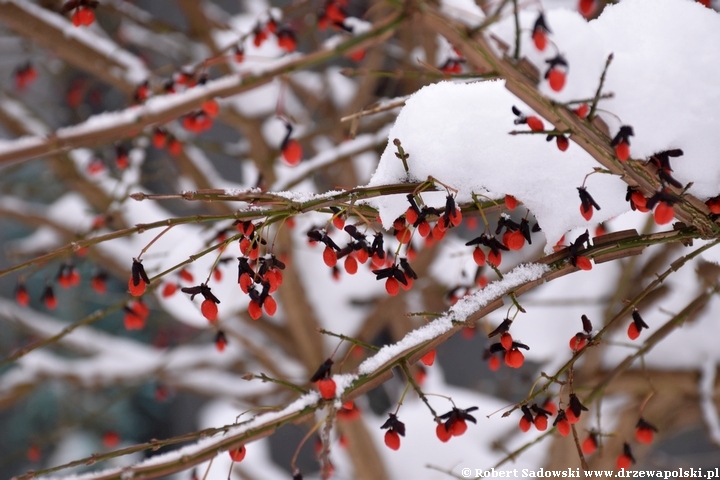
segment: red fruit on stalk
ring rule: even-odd
[[[525,243],[525,238],[520,229],[512,232],[508,231],[503,235],[503,244],[511,250],[515,251],[520,250],[524,247]]]
[[[585,205],[581,204],[580,207],[580,212],[584,219],[585,218],[589,222],[592,218],[593,214],[593,209],[592,205]]]
[[[575,265],[582,270],[586,270],[587,271],[592,270],[592,263],[587,257],[580,255],[576,257],[575,261]]]
[[[582,452],[586,455],[590,455],[594,453],[597,449],[597,439],[596,435],[591,433],[582,443]]]
[[[630,155],[629,144],[623,141],[615,145],[615,153],[619,160],[624,162],[628,159]]]
[[[477,265],[481,267],[485,265],[486,259],[485,254],[482,249],[478,248],[477,246],[473,252],[473,259]]]
[[[335,381],[331,378],[320,379],[317,383],[318,389],[320,393],[322,398],[326,400],[330,400],[334,398],[336,393],[336,385]]]
[[[488,368],[492,371],[496,371],[500,368],[501,364],[500,358],[498,356],[494,355],[489,358],[488,363]]]
[[[587,343],[587,339],[585,338],[584,334],[580,333],[581,334],[577,334],[570,339],[569,344],[570,348],[574,351],[578,351],[585,347]]]
[[[113,431],[109,431],[104,433],[102,439],[103,445],[107,448],[112,448],[116,446],[120,443],[120,437],[118,433]]]
[[[519,368],[523,366],[524,360],[524,355],[516,348],[510,350],[505,353],[505,362],[509,367],[514,368]]]
[[[589,18],[595,10],[595,0],[580,0],[578,7],[579,12],[586,18]]]
[[[353,275],[357,273],[358,269],[358,265],[357,261],[352,255],[348,255],[345,260],[344,265],[345,270],[348,274]]]
[[[71,18],[72,22],[75,27],[84,26],[88,26],[95,22],[95,13],[89,8],[79,7],[73,14]]]
[[[654,436],[654,432],[651,428],[647,427],[643,427],[637,426],[635,434],[636,439],[639,443],[648,444],[652,443]]]
[[[442,218],[441,218],[432,229],[432,238],[437,241],[439,241],[443,239],[445,235],[446,230],[447,229],[442,227],[441,222],[442,222]]]
[[[398,295],[400,286],[400,282],[396,279],[393,277],[389,277],[386,281],[385,287],[387,292],[390,296],[394,296]]]
[[[559,150],[564,152],[565,151],[569,148],[569,140],[563,135],[558,135],[556,138],[556,143]]]
[[[460,418],[454,420],[450,427],[450,433],[454,436],[460,436],[464,434],[467,430],[467,424],[465,420]]]
[[[511,350],[512,348],[513,339],[511,335],[507,332],[506,332],[501,335],[500,340],[501,345],[502,345],[505,350]]]
[[[29,305],[30,297],[28,291],[23,283],[19,283],[15,290],[15,294],[16,302],[21,306],[25,307]]]
[[[413,207],[409,207],[406,212],[405,215],[406,220],[409,225],[414,225],[415,223],[418,219],[418,214]]]
[[[436,356],[436,350],[432,349],[422,356],[420,360],[424,365],[428,366],[432,366],[434,363]]]
[[[205,299],[201,305],[201,312],[208,321],[213,322],[217,320],[218,313],[218,309],[217,305],[214,301],[209,299]]]
[[[165,147],[167,140],[167,133],[159,128],[153,132],[152,142],[154,147],[158,149]]]
[[[436,435],[441,442],[445,443],[450,440],[451,437],[453,436],[449,429],[446,427],[445,423],[441,423],[437,425],[436,430]]]
[[[41,452],[40,448],[36,445],[31,445],[28,449],[26,455],[29,462],[35,463],[41,460]]]
[[[329,267],[334,267],[337,263],[337,254],[333,248],[326,246],[323,252],[323,259],[325,264]]]
[[[544,431],[547,429],[548,425],[548,420],[547,416],[542,414],[537,414],[533,422],[535,426],[538,431]]]
[[[226,347],[227,343],[227,339],[223,331],[218,331],[215,338],[215,344],[216,348],[219,352],[223,352]]]
[[[277,33],[278,46],[287,52],[290,53],[295,51],[297,47],[297,40],[294,33],[291,30],[283,29]]]
[[[513,210],[517,207],[518,203],[517,199],[514,196],[510,195],[505,195],[504,201],[505,205],[508,209],[512,211]]]
[[[547,78],[551,89],[557,92],[561,91],[565,85],[566,79],[566,74],[561,70],[556,68],[552,68],[548,73]]]
[[[589,111],[589,106],[584,103],[580,105],[580,106],[573,110],[576,114],[578,116],[581,118],[585,118],[588,115]]]
[[[544,125],[542,121],[539,117],[535,116],[529,116],[526,120],[527,125],[529,126],[532,131],[543,131],[544,129]]]
[[[524,415],[522,416],[519,422],[519,427],[522,432],[528,432],[530,429],[532,424],[532,420],[530,420]]]
[[[201,105],[201,110],[209,116],[214,118],[219,112],[219,107],[218,102],[213,99],[204,101]]]
[[[567,419],[563,419],[556,424],[557,429],[561,436],[565,437],[569,435],[571,428],[570,424]]]
[[[400,447],[400,436],[396,431],[392,430],[388,430],[385,434],[384,439],[385,444],[392,450],[398,451]]]
[[[267,297],[266,297],[263,303],[263,306],[267,315],[270,316],[274,316],[277,310],[277,304],[273,297],[269,296]]]
[[[710,199],[705,202],[712,214],[720,214],[720,197],[715,197]]]
[[[283,158],[288,165],[292,166],[296,166],[301,162],[303,154],[302,148],[299,142],[295,139],[289,139],[283,147],[282,150],[282,154]]]
[[[498,266],[499,266],[502,260],[502,256],[501,251],[498,250],[497,252],[491,250],[487,257],[488,261],[497,267]]]
[[[431,231],[431,228],[429,224],[426,220],[422,220],[419,224],[417,228],[418,232],[423,238],[428,237]]]
[[[244,445],[234,449],[228,451],[228,452],[233,462],[241,462],[245,457],[246,453],[246,449]]]
[[[536,47],[539,51],[543,51],[546,47],[547,43],[547,37],[544,31],[539,30],[532,33],[532,38],[534,43]]]
[[[352,52],[348,55],[350,59],[354,61],[355,62],[359,62],[364,59],[364,58],[366,54],[366,50],[362,49],[360,49]]]
[[[345,225],[345,221],[343,217],[340,215],[338,215],[334,217],[332,221],[334,226],[339,230],[343,230]]]
[[[662,201],[659,201],[653,213],[654,217],[655,223],[659,225],[663,225],[668,223],[672,221],[675,215],[673,205]]]
[[[256,320],[260,318],[262,314],[262,309],[260,305],[253,300],[251,300],[248,305],[248,312],[250,316],[253,320]]]
[[[178,274],[181,279],[189,283],[193,283],[194,281],[194,277],[190,271],[184,268],[182,268],[179,272]]]
[[[147,284],[142,279],[136,284],[134,283],[133,278],[130,278],[128,284],[128,289],[131,294],[132,295],[137,297],[142,295],[145,291]]]

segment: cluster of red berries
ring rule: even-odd
[[[529,408],[525,404],[521,408],[523,415],[520,420],[519,427],[522,432],[528,432],[533,424],[538,431],[543,431],[547,430],[548,424],[548,418],[555,414],[550,411],[536,405],[537,404],[532,404]],[[535,415],[532,415],[534,411]]]
[[[484,352],[483,359],[488,361],[488,366],[491,371],[497,371],[500,367],[500,358],[495,354],[502,354],[505,364],[511,368],[520,368],[524,363],[524,356],[520,349],[530,350],[528,345],[515,341],[509,331],[512,320],[506,317],[497,328],[488,334],[488,338],[492,338],[500,334],[500,341],[489,346]]]
[[[559,409],[553,424],[557,429],[561,436],[568,436],[571,430],[571,426],[579,421],[582,412],[589,410],[580,401],[575,394],[570,394],[568,408],[566,409]]]
[[[91,25],[95,20],[94,8],[95,10],[99,4],[99,2],[95,0],[70,0],[64,4],[61,10],[62,13],[66,13],[70,11],[74,11],[70,19],[75,27]]]
[[[33,65],[29,61],[27,63],[15,69],[14,73],[15,85],[18,90],[23,90],[37,79],[38,75],[37,71]]]
[[[656,427],[641,417],[637,423],[635,429],[635,439],[640,443],[648,445],[654,440],[654,434],[659,431]],[[635,463],[635,459],[632,453],[632,449],[626,441],[623,445],[623,450],[616,460],[616,466],[618,470],[629,469]],[[582,442],[582,450],[585,455],[591,455],[598,449],[599,434],[595,431],[591,431],[587,438]]]
[[[137,298],[128,305],[124,306],[124,311],[125,313],[123,322],[126,330],[142,330],[145,326],[145,324],[150,312],[148,306],[143,302],[141,298]]]
[[[323,7],[318,11],[317,18],[317,25],[320,30],[325,30],[330,26],[338,30],[350,31],[351,29],[344,24],[347,14],[345,8],[348,2],[347,0],[328,0]]]
[[[210,129],[213,123],[212,119],[219,113],[219,105],[214,99],[210,99],[203,102],[200,109],[189,113],[182,117],[181,124],[187,130],[194,133],[199,134]]]
[[[272,35],[276,35],[278,46],[289,53],[294,52],[297,47],[297,39],[294,31],[287,25],[281,25],[271,16],[266,23],[258,22],[252,32],[253,38],[253,45],[258,48]],[[238,59],[237,51],[243,52],[241,47],[237,47],[235,57],[237,62],[242,62],[242,57]]]
[[[439,416],[438,419],[438,424],[436,428],[436,435],[440,441],[444,443],[449,441],[453,437],[457,437],[463,435],[467,430],[467,421],[477,424],[476,419],[468,413],[478,409],[478,407],[472,407],[465,409],[460,409],[454,406],[451,411]],[[440,422],[439,420],[444,420],[444,422]]]
[[[163,127],[158,127],[153,131],[152,138],[152,143],[155,148],[160,149],[167,147],[169,153],[174,156],[179,155],[182,151],[182,143],[176,138],[170,134]]]
[[[60,287],[66,289],[80,285],[81,277],[79,271],[72,263],[67,262],[61,265],[55,279]],[[107,274],[101,270],[97,270],[91,279],[91,288],[99,294],[104,294],[107,289]],[[17,284],[14,293],[16,302],[21,306],[25,307],[29,305],[30,301],[30,295],[24,281],[20,280]],[[44,289],[40,299],[48,310],[54,310],[57,306],[57,299],[52,285],[49,282]]]

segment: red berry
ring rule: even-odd
[[[561,91],[565,84],[566,78],[566,74],[561,70],[556,68],[552,68],[548,73],[547,78],[551,89],[557,92]]]
[[[710,199],[705,202],[708,207],[713,214],[720,214],[720,199],[719,197],[715,197]]]
[[[556,137],[556,143],[559,150],[564,152],[565,151],[569,148],[569,140],[564,135],[560,135]]]
[[[297,41],[294,34],[288,30],[282,30],[277,34],[278,45],[287,52],[294,52],[297,47]]]
[[[41,458],[41,452],[40,448],[36,445],[32,445],[28,448],[27,453],[27,457],[28,461],[35,463],[38,462]]]
[[[201,311],[203,315],[207,320],[211,322],[216,321],[218,314],[218,309],[217,305],[214,301],[209,299],[205,299],[201,305]]]
[[[431,231],[431,228],[429,224],[426,220],[422,220],[418,225],[417,229],[422,238],[428,237]]]
[[[588,221],[590,221],[593,215],[593,209],[592,205],[587,205],[587,209],[585,208],[586,206],[582,204],[580,206],[580,212],[583,217],[584,218]]]
[[[345,270],[348,274],[353,275],[357,272],[358,268],[358,264],[356,259],[351,255],[348,255],[345,260],[344,265]]]
[[[559,422],[558,422],[556,426],[558,431],[560,435],[564,437],[569,435],[571,429],[569,421],[566,419],[564,419]]]
[[[282,150],[282,154],[283,158],[287,164],[291,166],[295,166],[299,164],[302,159],[303,153],[302,148],[299,142],[294,139],[289,139],[286,143]]]
[[[640,336],[640,332],[634,322],[632,322],[629,326],[627,332],[628,337],[632,340],[636,339]]]
[[[180,155],[180,153],[182,153],[183,148],[182,143],[178,140],[174,138],[169,141],[168,145],[168,149],[169,153],[175,156]]]
[[[443,239],[445,235],[446,229],[441,226],[441,223],[443,219],[441,218],[432,229],[432,238],[437,241],[439,241]]]
[[[544,51],[547,43],[547,38],[545,32],[541,31],[542,30],[538,30],[533,33],[532,38],[534,43],[536,47],[539,51]]]
[[[592,269],[592,264],[590,260],[586,257],[584,256],[577,256],[575,262],[577,267],[583,270],[587,271]]]
[[[266,297],[263,303],[263,306],[268,316],[274,316],[277,310],[277,304],[273,297],[269,296],[267,297]]]
[[[249,302],[248,308],[248,312],[252,319],[256,320],[260,318],[262,314],[262,310],[260,305],[253,300]]]
[[[211,117],[216,117],[219,111],[219,107],[218,102],[213,99],[204,101],[201,105],[201,108],[205,114]]]
[[[29,304],[30,298],[29,294],[24,284],[20,283],[16,288],[15,293],[16,302],[21,306],[25,307]]]
[[[365,58],[366,52],[364,49],[359,49],[361,50],[356,50],[350,53],[349,56],[350,59],[356,62],[359,62]]]
[[[556,415],[558,410],[556,404],[551,400],[549,399],[548,398],[542,406],[543,409],[547,411],[552,415]]]
[[[157,129],[153,132],[152,142],[155,148],[160,149],[164,147],[166,143],[167,139],[167,134],[163,130]]]
[[[674,217],[674,208],[671,204],[661,201],[657,205],[654,211],[654,217],[655,223],[659,225],[663,225],[668,223],[672,221]]]
[[[189,283],[193,283],[194,279],[194,277],[191,272],[184,268],[183,268],[178,272],[179,277]]]
[[[400,447],[400,436],[396,431],[392,430],[388,430],[385,434],[384,439],[385,443],[390,449],[394,450],[398,450]]]
[[[636,429],[635,436],[638,442],[645,444],[649,444],[652,443],[654,436],[654,432],[651,428],[647,427],[638,427]]]
[[[128,283],[128,289],[131,295],[138,297],[142,295],[145,291],[147,285],[144,280],[140,277],[138,284],[134,284],[132,276]]]
[[[499,266],[502,260],[502,254],[500,250],[498,250],[496,254],[496,252],[491,250],[487,257],[488,261],[497,267],[498,266]]]
[[[323,252],[323,259],[325,264],[329,267],[334,267],[337,263],[337,254],[333,248],[326,246]]]
[[[120,441],[120,437],[117,432],[112,431],[108,431],[103,434],[102,440],[105,447],[110,448],[114,447],[118,445]]]
[[[240,277],[239,282],[241,289],[244,293],[248,294],[249,290],[249,289],[253,284],[254,283],[252,278],[247,273],[243,273]]]
[[[503,235],[503,244],[511,250],[515,251],[520,250],[524,247],[525,243],[525,238],[520,230],[517,230],[512,232],[508,231]]]
[[[594,435],[591,434],[583,441],[582,446],[582,452],[586,455],[590,455],[594,453],[597,449],[597,441]]]
[[[508,209],[509,210],[514,210],[517,206],[518,202],[516,198],[514,196],[510,195],[505,195],[504,201],[505,205]]]
[[[529,116],[531,117],[527,117],[526,122],[532,131],[543,131],[544,129],[544,125],[542,121],[539,117],[535,116]]]
[[[568,409],[564,412],[566,413],[567,420],[571,425],[575,424],[579,421],[579,417],[575,415],[575,414],[572,409]]]
[[[580,334],[573,336],[570,340],[569,345],[572,351],[578,351],[585,347],[587,343],[587,340]]]
[[[432,366],[434,363],[436,355],[436,350],[432,349],[422,356],[420,360],[424,365],[428,366]]]
[[[414,225],[418,218],[418,215],[414,208],[410,207],[406,210],[405,217],[408,224],[413,225]]]
[[[473,252],[473,259],[477,265],[481,267],[485,265],[485,261],[486,259],[483,250],[478,247],[477,246]]]
[[[177,284],[171,283],[167,283],[164,287],[162,293],[163,298],[167,298],[171,296],[176,292],[178,287]]]
[[[462,223],[462,213],[460,209],[456,208],[455,210],[450,213],[450,222],[451,222],[453,226],[457,227],[458,226]]]
[[[500,358],[498,356],[494,355],[489,358],[488,364],[488,368],[492,371],[496,371],[500,368],[501,364]]]
[[[548,425],[548,420],[547,416],[540,414],[538,414],[535,418],[533,422],[535,426],[538,431],[544,431],[547,429]]]
[[[385,287],[388,294],[392,296],[396,296],[399,292],[399,281],[393,277],[389,277],[386,281]]]
[[[525,416],[523,415],[520,420],[519,423],[519,427],[522,432],[528,432],[530,429],[532,424],[530,420]]]
[[[323,399],[327,400],[334,399],[336,392],[336,385],[335,381],[331,378],[325,378],[318,381],[318,389]]]
[[[246,449],[244,445],[232,450],[229,450],[228,452],[233,462],[238,462],[242,461],[245,457],[246,453]]]
[[[506,352],[505,355],[505,362],[509,367],[514,368],[519,368],[523,365],[524,361],[524,355],[517,349],[513,349]]]
[[[450,429],[452,436],[461,436],[466,432],[467,428],[467,424],[465,420],[461,418],[457,419],[451,424]]]
[[[507,332],[506,332],[501,335],[500,340],[501,345],[502,345],[505,350],[511,350],[512,348],[513,339],[511,335]]]
[[[437,425],[436,430],[436,435],[440,441],[444,443],[448,441],[449,441],[452,436],[452,434],[445,425],[444,423],[441,423]]]
[[[590,17],[594,10],[595,6],[594,0],[580,0],[578,7],[579,12],[586,18]]]
[[[626,142],[622,141],[615,146],[615,151],[616,155],[620,161],[625,161],[629,158],[630,154],[629,146]]]
[[[357,251],[357,259],[361,264],[365,264],[367,261],[369,257],[367,250],[363,249],[361,249]]]
[[[333,225],[339,230],[343,230],[343,229],[345,225],[345,221],[343,217],[339,215],[333,218]]]
[[[581,118],[583,118],[587,116],[589,112],[589,107],[588,105],[583,103],[573,111]]]
[[[616,465],[619,470],[627,469],[631,469],[630,468],[632,464],[632,459],[628,456],[624,454],[621,454],[618,458],[616,462]]]

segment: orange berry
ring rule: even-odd
[[[530,429],[532,424],[530,420],[529,420],[523,415],[520,420],[519,423],[519,427],[522,432],[528,432]]]
[[[201,105],[201,108],[205,114],[211,117],[215,117],[219,111],[219,107],[218,102],[213,99],[204,101]]]
[[[587,343],[587,340],[583,337],[578,337],[578,335],[575,335],[570,339],[569,344],[570,348],[574,351],[578,351],[585,347]]]
[[[587,116],[589,112],[589,106],[586,104],[581,104],[580,106],[573,110],[580,118],[583,118]]]
[[[578,7],[579,12],[586,18],[590,17],[593,12],[595,8],[595,4],[594,0],[580,0]]]
[[[511,350],[512,348],[513,339],[511,335],[507,332],[505,332],[501,335],[500,340],[501,344],[505,350]]]
[[[597,443],[596,439],[594,435],[590,435],[583,441],[582,446],[582,452],[586,455],[590,455],[594,453],[597,449]]]
[[[333,218],[333,225],[339,230],[343,230],[345,225],[345,221],[343,217],[339,215]]]
[[[434,240],[439,241],[443,239],[445,235],[446,229],[442,228],[441,224],[442,218],[441,218],[432,229],[432,236]]]
[[[417,229],[422,238],[428,237],[431,231],[431,228],[429,224],[426,220],[422,220],[418,225]]]
[[[561,436],[565,437],[569,435],[571,429],[570,424],[567,419],[564,419],[559,422],[556,424],[557,429]]]
[[[517,349],[513,349],[506,352],[505,355],[505,362],[509,367],[514,368],[519,368],[523,365],[524,361],[524,355]]]
[[[500,358],[498,356],[494,355],[489,358],[488,364],[488,368],[492,371],[496,371],[500,368],[501,364]]]
[[[546,47],[547,41],[547,37],[543,31],[538,30],[533,33],[532,38],[534,43],[536,47],[539,51],[543,51]]]
[[[141,277],[137,285],[134,284],[132,276],[128,282],[128,289],[131,295],[138,297],[142,295],[145,292],[147,284],[145,282]]]
[[[352,255],[348,255],[345,260],[344,265],[345,270],[348,274],[353,275],[358,272],[358,265],[357,261]]]
[[[654,436],[654,431],[650,428],[639,427],[636,430],[635,434],[637,441],[644,444],[648,444],[652,443]]]
[[[511,250],[515,251],[520,250],[524,247],[525,243],[525,238],[521,231],[517,230],[513,232],[507,231],[503,236],[503,244]]]
[[[640,332],[634,322],[632,322],[629,326],[627,332],[628,337],[632,340],[636,339],[640,336]]]
[[[466,432],[467,428],[467,424],[464,419],[460,418],[455,420],[450,427],[450,431],[453,436],[461,436]]]
[[[483,251],[483,250],[478,247],[477,246],[473,252],[473,259],[477,265],[481,267],[485,265],[485,255]]]
[[[617,469],[621,470],[630,468],[632,464],[632,459],[628,456],[624,454],[621,454],[618,458],[616,462]]]
[[[556,137],[556,143],[559,150],[564,152],[565,151],[569,148],[569,141],[564,135],[560,135]]]
[[[516,198],[514,196],[510,195],[505,195],[504,201],[505,205],[508,209],[509,210],[514,210],[517,206],[518,202]]]
[[[502,260],[502,253],[498,249],[497,253],[491,250],[487,257],[488,261],[497,267],[498,266],[499,266]]]
[[[547,429],[548,425],[548,420],[547,416],[540,414],[538,414],[535,418],[533,422],[535,426],[538,431],[544,431]]]
[[[418,217],[418,215],[416,211],[411,207],[409,207],[406,212],[405,215],[406,220],[408,224],[413,225],[417,221]]]

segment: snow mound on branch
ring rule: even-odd
[[[621,124],[632,125],[636,134],[631,140],[631,157],[641,159],[664,150],[681,147],[686,155],[673,160],[674,175],[681,183],[695,182],[689,191],[702,199],[717,195],[720,190],[719,136],[715,134],[720,108],[720,91],[712,87],[720,75],[720,64],[709,60],[720,57],[720,15],[695,3],[679,0],[628,0],[607,8],[599,19],[586,23],[578,13],[560,9],[546,12],[546,20],[553,33],[550,37],[571,65],[564,90],[555,94],[543,80],[539,86],[541,92],[560,102],[594,97],[607,56],[614,53],[603,92],[612,92],[615,98],[600,100],[601,115],[614,135]],[[459,191],[458,201],[470,201],[472,192],[499,199],[510,193],[521,201],[534,213],[547,239],[547,252],[567,230],[590,225],[580,214],[577,188],[598,163],[573,143],[565,153],[545,141],[544,135],[507,135],[512,129],[527,130],[526,126],[513,124],[512,104],[528,115],[534,113],[505,89],[502,82],[463,84],[443,82],[421,89],[407,101],[389,135],[389,142],[370,185],[379,185],[433,177]],[[630,209],[624,199],[625,184],[609,175],[592,175],[585,186],[603,209],[593,216],[592,223],[606,220]],[[544,73],[547,59],[557,54],[552,46],[539,53],[529,36],[538,13],[527,10],[521,14],[521,52]],[[405,198],[383,198],[375,202],[387,227],[408,208]],[[514,19],[508,18],[492,27],[493,35],[514,46]],[[409,176],[404,170],[392,141],[398,137],[409,156]],[[434,197],[433,206],[444,206],[438,195]]]
[[[395,155],[396,148],[391,142],[396,138],[401,140],[403,148],[410,156],[408,160],[410,178],[421,181],[431,176],[459,191],[457,199],[461,202],[470,202],[472,193],[499,199],[509,193],[525,204],[537,218],[551,247],[569,230],[611,218],[629,209],[624,200],[626,185],[618,179],[607,175],[594,175],[588,179],[587,188],[603,209],[595,213],[592,223],[586,222],[580,213],[580,202],[577,189],[597,164],[586,152],[573,144],[566,152],[560,152],[554,144],[547,144],[544,135],[507,135],[514,129],[528,129],[513,124],[514,116],[510,108],[515,105],[529,115],[532,111],[505,89],[503,82],[488,82],[465,84],[442,82],[421,89],[407,101],[389,135],[390,142],[382,156],[377,170],[370,182],[370,186],[408,181],[402,163]],[[410,206],[404,197],[384,197],[376,201],[386,228]],[[435,199],[433,206],[444,207],[444,196],[422,194],[424,200]]]

